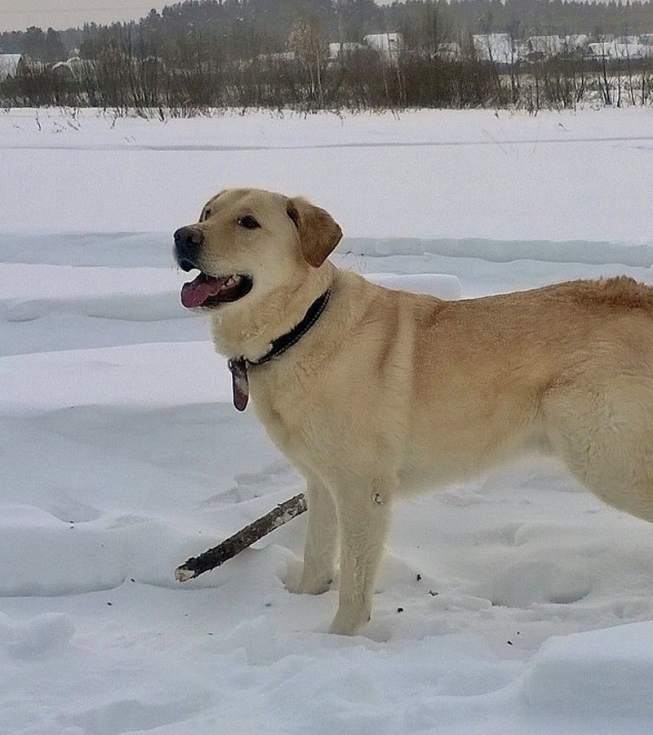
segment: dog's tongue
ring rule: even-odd
[[[217,295],[226,278],[220,279],[201,273],[192,281],[184,284],[181,291],[181,301],[183,305],[188,308],[193,308],[201,306],[211,297]]]

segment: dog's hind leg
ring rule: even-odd
[[[653,380],[639,376],[616,375],[609,382],[599,385],[588,382],[580,386],[570,386],[551,392],[542,403],[546,430],[553,450],[584,485],[607,503],[634,516],[653,522]]]
[[[389,523],[391,497],[397,485],[382,478],[369,479],[349,477],[346,481],[340,480],[334,487],[340,534],[340,578],[339,607],[330,629],[335,634],[351,635],[370,620],[375,577],[383,551],[383,545]]]

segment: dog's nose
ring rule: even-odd
[[[196,263],[199,253],[200,248],[204,240],[204,234],[197,226],[186,226],[176,230],[174,234],[175,248],[175,255],[178,263],[185,272],[197,267]]]

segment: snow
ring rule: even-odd
[[[653,718],[653,701],[650,696],[650,683],[653,672],[653,640],[650,635],[652,624],[648,622],[621,626],[607,630],[585,632],[564,638],[555,636],[549,639],[535,657],[532,665],[525,679],[524,693],[529,704],[535,707],[554,707],[558,710],[585,710],[587,714],[628,715],[637,714]]]
[[[377,587],[373,620],[361,635],[348,639],[325,633],[336,606],[336,590],[317,597],[290,594],[285,586],[299,575],[305,517],[297,518],[217,570],[179,586],[174,568],[301,490],[301,479],[269,442],[250,410],[241,415],[231,407],[230,374],[208,340],[207,324],[179,306],[180,273],[171,264],[171,231],[196,217],[202,201],[226,184],[250,183],[310,196],[336,214],[347,234],[335,260],[382,284],[452,299],[531,287],[565,279],[626,273],[653,284],[653,242],[649,233],[651,114],[648,110],[607,110],[533,116],[477,111],[355,117],[239,115],[159,122],[40,110],[40,133],[32,110],[0,114],[3,169],[0,181],[0,730],[9,735],[109,735],[145,731],[165,735],[212,735],[216,732],[487,735],[502,734],[649,735],[653,718],[649,686],[653,673],[653,536],[650,525],[604,506],[550,461],[530,459],[484,478],[398,504]]]
[[[231,388],[227,369],[217,359],[211,345],[206,342],[186,342],[133,345],[102,348],[34,353],[4,358],[0,364],[0,374],[6,390],[0,404],[7,409],[13,406],[31,410],[54,410],[71,406],[100,405],[119,406],[137,403],[143,406],[158,406],[175,405],[189,378],[182,367],[187,363],[201,367],[192,371],[194,386],[192,402],[229,401]],[[52,371],[57,373],[57,382],[52,382]]]
[[[125,233],[125,266],[129,257],[129,238],[144,232],[168,232],[198,216],[201,205],[225,184],[262,187],[309,196],[333,212],[349,237],[616,241],[632,244],[646,239],[653,186],[650,174],[653,108],[530,115],[480,110],[405,113],[394,117],[362,114],[344,119],[335,115],[229,115],[188,120],[173,119],[164,124],[140,119],[118,120],[91,112],[63,118],[58,111],[38,111],[39,133],[34,109],[0,115],[0,154],[5,170],[22,174],[18,177],[3,176],[0,183],[4,231],[26,233]]]

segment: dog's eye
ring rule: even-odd
[[[260,228],[260,224],[253,216],[249,215],[244,215],[246,216],[239,217],[237,221],[238,225],[247,229],[253,229]]]
[[[206,209],[202,214],[200,218],[200,222],[202,222],[206,220],[211,215],[211,211],[210,209]]]

